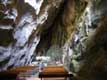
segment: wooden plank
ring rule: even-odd
[[[23,66],[21,67],[17,67],[13,69],[8,70],[0,72],[0,77],[16,77],[19,73],[26,72],[28,70],[32,70],[38,68],[35,66]]]
[[[71,76],[72,77],[74,75],[70,74],[69,73],[63,66],[55,66],[53,67],[47,67],[42,71],[44,72],[40,72],[39,75],[40,78],[51,77],[70,77]]]
[[[42,80],[61,80],[65,80],[65,78],[43,78]],[[40,78],[26,78],[28,79],[24,79],[27,80],[41,80]]]
[[[65,78],[44,78],[41,80],[65,80]]]

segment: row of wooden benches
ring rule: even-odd
[[[47,78],[58,77],[66,77],[64,78],[68,77],[72,78],[74,76],[66,70],[63,66],[48,66],[50,67],[45,67],[42,73],[41,71],[39,74],[39,78],[43,79],[41,78],[46,78],[49,77]],[[21,74],[19,73],[24,73],[29,70],[33,70],[39,67],[33,66],[25,66],[23,67],[17,67],[13,69],[8,70],[0,72],[0,78],[3,77],[1,78],[5,77],[9,78],[13,78],[17,77],[17,75]]]

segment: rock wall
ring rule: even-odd
[[[76,73],[75,78],[73,79],[80,80],[106,80],[106,75],[107,71],[106,66],[107,66],[106,61],[107,63],[106,54],[106,25],[107,21],[106,17],[107,8],[106,10],[107,1],[105,0],[52,0],[1,0],[0,2],[0,71],[3,70],[9,69],[14,67],[19,66],[31,65],[33,60],[35,59],[35,56],[40,55],[59,55],[61,56],[57,58],[62,58],[63,63],[73,72]],[[52,49],[53,47],[56,51],[56,52]],[[57,46],[56,50],[56,47],[53,46]]]
[[[70,54],[71,52],[69,51],[72,51],[72,54],[70,61],[71,61],[71,64],[69,64],[69,67],[75,74],[76,72],[74,80],[106,80],[107,78],[106,76],[107,72],[107,59],[106,44],[107,40],[106,39],[106,29],[107,17],[106,13],[107,9],[106,10],[107,1],[105,0],[89,0],[89,3],[86,9],[83,14],[78,20],[78,21],[76,25],[77,30],[75,31],[73,39],[66,44],[72,43],[70,44],[72,45],[68,45],[68,54]]]
[[[73,35],[72,33],[76,30],[75,25],[78,19],[81,15],[85,8],[87,4],[88,3],[84,0],[50,0],[52,1],[46,0],[1,0],[0,3],[0,47],[0,70],[4,70],[9,69],[14,67],[19,66],[31,65],[32,62],[35,58],[35,56],[40,55],[44,55],[48,54],[47,51],[52,47],[56,45],[57,46],[63,50],[64,45],[66,44],[70,37],[71,40]],[[60,55],[63,55],[63,52],[67,53],[66,50],[69,48],[67,48],[64,50],[66,51],[61,51]],[[77,8],[80,7],[80,9]]]
[[[0,70],[4,70],[18,66],[21,66],[30,65],[34,57],[36,56],[32,56],[35,55],[35,51],[36,47],[40,40],[40,37],[42,30],[48,28],[49,25],[51,25],[55,17],[59,10],[60,6],[63,2],[63,0],[50,0],[52,1],[44,0],[0,0]]]

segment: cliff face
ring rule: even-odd
[[[37,55],[42,55],[46,54],[49,48],[55,45],[59,47],[60,48],[62,48],[66,42],[71,36],[71,35],[75,29],[74,24],[75,26],[76,19],[80,16],[78,13],[83,11],[84,10],[86,5],[86,1],[82,1],[66,0],[50,0],[52,1],[44,0],[31,0],[33,1],[27,0],[1,0],[0,3],[0,38],[1,36],[0,43],[0,69],[3,70],[15,67],[16,66],[21,66],[30,65],[32,61],[35,57]],[[82,6],[80,10],[79,11],[78,7]]]
[[[107,59],[106,42],[107,42],[106,37],[107,39],[106,34],[107,17],[106,13],[107,9],[105,8],[107,5],[107,1],[105,0],[101,1],[103,0],[94,1],[96,0],[90,0],[88,5],[84,13],[80,18],[77,25],[77,30],[74,35],[74,40],[72,42],[71,48],[73,55],[71,59],[71,63],[70,67],[73,72],[76,72],[76,80],[106,80],[107,78],[106,76],[107,72]]]
[[[40,40],[40,37],[42,30],[47,28],[51,25],[59,10],[60,6],[63,2],[63,0],[59,0],[57,1],[53,0],[49,1],[45,0],[46,1],[41,0],[37,1],[39,0],[34,1],[36,0],[29,1],[31,0],[1,0],[0,3],[0,69],[3,70],[17,66],[19,66],[30,65],[32,61],[33,57],[33,56],[35,53],[35,51],[36,47]]]
[[[30,65],[37,55],[51,55],[55,56],[57,54],[61,56],[58,58],[62,58],[63,62],[72,72],[77,73],[76,77],[74,77],[78,80],[99,80],[96,78],[100,75],[104,77],[99,77],[99,79],[105,77],[104,73],[107,73],[106,64],[107,60],[106,57],[106,42],[107,44],[106,35],[106,28],[107,18],[106,14],[107,10],[106,8],[107,2],[106,0],[100,1],[102,0],[48,0],[1,0],[0,3],[0,70],[4,70],[18,66],[21,66]]]
[[[43,31],[41,35],[41,39],[36,49],[36,51],[40,56],[41,54],[46,55],[49,49],[50,52],[51,47],[56,47],[54,46],[61,48],[63,53],[61,53],[61,57],[63,54],[63,59],[62,59],[65,64],[65,57],[69,57],[65,55],[69,52],[66,51],[69,49],[69,46],[67,46],[71,44],[70,40],[72,40],[73,34],[75,32],[76,28],[75,26],[77,21],[84,11],[86,7],[88,2],[84,0],[83,1],[79,0],[81,1],[73,0],[67,0],[66,2],[65,0],[61,7],[58,14],[57,15],[54,21],[53,20],[53,24],[47,29]],[[77,8],[80,7],[80,9]]]

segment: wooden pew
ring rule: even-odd
[[[38,68],[35,66],[24,66],[22,67],[17,67],[13,69],[8,70],[0,72],[0,78],[16,78],[19,73],[26,72],[28,70],[32,70]]]
[[[72,76],[73,78],[73,74],[69,73],[63,66],[52,66],[50,67],[45,67],[43,71],[39,73],[39,78],[41,78],[41,79],[42,80],[42,78],[56,78],[64,77],[66,79],[68,77],[71,79]]]

